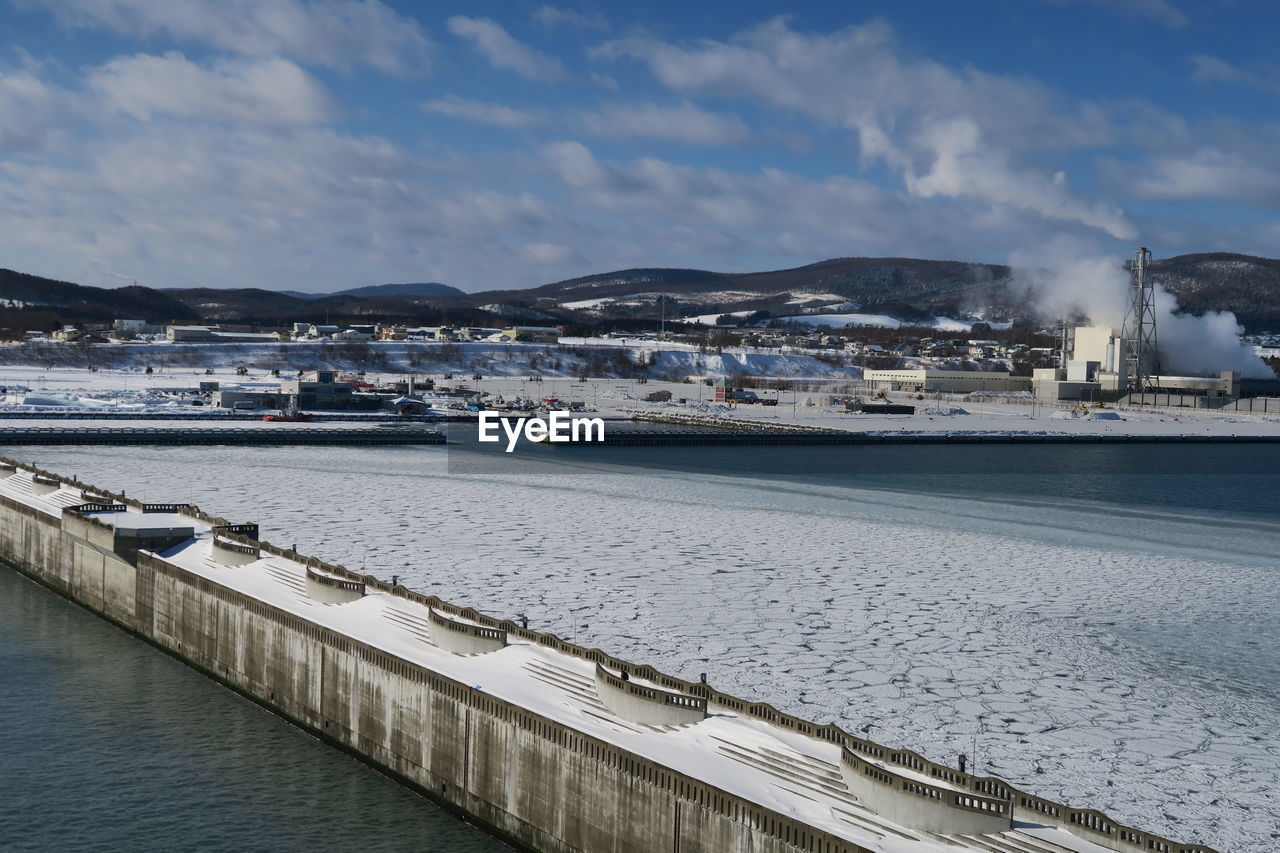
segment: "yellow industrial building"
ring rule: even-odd
[[[1018,376],[1002,371],[965,371],[928,368],[865,370],[863,374],[864,384],[876,390],[920,392],[928,391],[954,393],[997,392],[1016,392],[1032,390],[1032,380],[1028,377]]]

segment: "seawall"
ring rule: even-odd
[[[964,774],[906,750],[893,750],[814,723],[613,657],[261,542],[254,526],[233,526],[192,506],[141,503],[14,462],[0,461],[0,560],[524,849],[551,851],[716,851],[858,853],[949,850],[1042,851],[1046,849],[1145,851],[1160,853],[1217,853],[1205,845],[1181,844],[1118,824],[1100,813],[1066,806],[1017,791],[999,780]],[[991,836],[986,844],[967,839],[974,833]]]

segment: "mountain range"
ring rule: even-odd
[[[316,294],[290,290],[280,291],[285,294],[301,298],[312,299],[328,296],[433,296],[465,294],[461,289],[440,283],[395,283],[357,287],[326,294]]]
[[[0,269],[0,325],[12,329],[50,327],[56,323],[108,321],[126,316],[158,323],[194,322],[278,325],[294,322],[391,322],[495,326],[512,322],[565,323],[581,327],[632,327],[664,318],[671,323],[686,319],[764,322],[805,315],[886,315],[905,322],[926,322],[938,317],[1041,324],[1053,318],[1037,317],[1033,303],[1006,265],[898,258],[838,258],[792,269],[739,273],[674,268],[637,268],[590,275],[528,288],[468,293],[441,283],[380,284],[321,294],[251,288],[154,289],[143,287],[98,288]],[[1249,332],[1280,331],[1280,260],[1229,253],[1187,254],[1152,262],[1149,274],[1175,294],[1185,312],[1232,311]]]

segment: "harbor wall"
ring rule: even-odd
[[[39,582],[147,640],[333,744],[341,746],[446,807],[524,849],[544,851],[716,851],[860,853],[863,847],[814,829],[697,780],[216,583],[143,551],[135,566],[110,551],[111,530],[91,517],[66,510],[60,519],[0,495],[0,559]]]
[[[728,853],[868,853],[865,848],[588,735],[203,577],[144,550],[132,562],[113,551],[113,529],[90,514],[66,508],[59,517],[0,494],[0,561],[146,640],[332,744],[339,746],[451,811],[525,850],[557,851],[724,851]],[[10,460],[0,459],[0,477],[21,466],[50,484],[80,489],[86,501],[103,501],[133,510],[176,511],[217,529],[219,539],[247,550],[303,562],[317,575],[342,579],[590,662],[796,734],[828,741],[878,760],[887,772],[887,784],[928,801],[949,794],[893,772],[899,766],[965,792],[1009,802],[1014,819],[1054,824],[1120,853],[1219,853],[1208,845],[1180,843],[1121,824],[1096,810],[1076,808],[1017,790],[1000,779],[963,773],[905,749],[895,749],[717,690],[704,682],[691,682],[535,631],[243,535],[255,525],[231,526],[226,520],[185,505],[149,505]]]

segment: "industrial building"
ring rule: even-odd
[[[529,326],[513,326],[502,330],[502,335],[511,340],[516,341],[540,343],[558,343],[562,331],[557,327]]]
[[[172,325],[166,327],[166,339],[171,342],[247,343],[271,343],[289,339],[286,335],[271,333],[259,333],[222,331],[217,326],[198,326],[194,325],[184,326]]]
[[[213,399],[214,406],[225,408],[276,408],[284,410],[375,410],[381,408],[386,397],[373,394],[356,393],[352,382],[339,380],[337,372],[321,370],[308,373],[294,379],[283,379],[275,391],[217,390]]]
[[[353,383],[339,380],[336,371],[321,370],[307,373],[295,379],[283,379],[280,384],[280,393],[296,399],[296,407],[303,410],[326,409],[378,409],[382,403],[381,398],[373,395],[356,395]]]
[[[1217,407],[1238,398],[1280,393],[1280,379],[1242,379],[1239,371],[1226,370],[1208,375],[1180,376],[1164,372],[1155,315],[1155,284],[1146,274],[1151,255],[1147,248],[1138,248],[1129,264],[1130,277],[1129,298],[1121,329],[1105,325],[1073,326],[1062,324],[1057,368],[1038,369],[1033,372],[1034,396],[1043,401],[1123,401],[1154,405]]]
[[[1028,377],[1018,376],[1002,371],[964,371],[927,368],[912,368],[914,369],[864,370],[863,383],[872,389],[888,391],[964,393],[988,392],[1019,392],[1032,390],[1032,380]]]
[[[1134,390],[1130,375],[1132,360],[1125,357],[1125,340],[1114,328],[1103,326],[1081,326],[1069,331],[1066,336],[1064,367],[1040,369],[1033,371],[1033,385],[1037,398],[1045,401],[1098,400],[1114,401]],[[1220,398],[1238,398],[1242,392],[1242,381],[1239,371],[1222,371],[1212,376],[1178,376],[1155,372],[1144,375],[1141,393],[1150,394]]]

